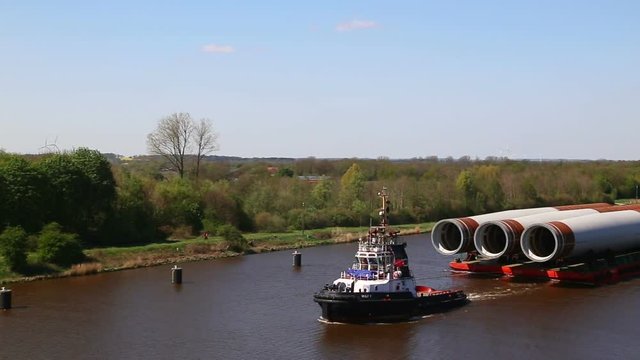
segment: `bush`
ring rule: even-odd
[[[84,259],[81,244],[76,234],[66,233],[62,232],[61,226],[56,223],[50,223],[43,228],[38,239],[38,254],[41,261],[55,264],[63,266],[68,266],[80,262]]]
[[[357,226],[358,222],[355,218],[354,214],[352,212],[346,211],[342,209],[335,209],[329,212],[328,212],[333,226]]]
[[[320,231],[316,231],[313,235],[314,238],[320,240],[324,240],[331,239],[333,236],[332,232],[329,230],[324,230]]]
[[[231,225],[226,224],[219,227],[217,232],[229,245],[229,249],[236,252],[242,252],[246,250],[248,245],[246,240],[238,229]]]
[[[416,222],[416,219],[413,213],[408,209],[400,209],[396,211],[389,214],[389,220],[391,224],[407,224],[411,223]]]
[[[156,217],[161,224],[166,224],[175,227],[183,225],[191,226],[193,235],[198,234],[202,229],[203,210],[200,201],[199,195],[192,183],[182,179],[177,179],[166,182],[161,182],[156,185],[155,193],[153,203],[156,213]]]
[[[276,214],[272,214],[267,212],[259,212],[255,217],[255,224],[258,231],[275,232],[282,232],[286,230],[285,220]]]
[[[18,227],[7,227],[0,235],[0,256],[4,257],[6,263],[12,271],[23,269],[27,262],[26,254],[27,250],[28,240],[26,232],[21,227],[17,226]]]

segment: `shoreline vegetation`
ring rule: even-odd
[[[0,151],[0,282],[89,274],[122,269],[344,242],[353,240],[378,213],[376,194],[382,187],[389,189],[388,213],[390,224],[423,224],[441,219],[513,209],[600,202],[612,203],[619,199],[637,199],[640,189],[640,161],[534,161],[499,158],[474,159],[463,157],[458,159],[433,157],[393,160],[387,158],[369,159],[277,159],[236,159],[205,156],[201,146],[193,145],[178,154],[179,163],[171,163],[164,155],[142,156],[128,158],[85,148],[31,155],[11,154]],[[161,120],[159,126],[174,121],[191,128],[197,125],[186,114],[175,114]],[[183,145],[195,140],[182,138]]]
[[[302,231],[274,233],[254,233],[244,234],[249,245],[245,251],[239,252],[229,250],[227,242],[217,235],[206,239],[201,236],[182,240],[173,239],[162,242],[143,245],[99,248],[85,249],[86,261],[73,265],[68,268],[50,268],[42,269],[45,273],[24,276],[14,272],[0,270],[0,285],[5,284],[74,276],[79,276],[162,265],[208,260],[285,250],[353,242],[366,234],[368,227],[334,227],[330,228],[305,230],[303,235]],[[401,236],[425,233],[429,232],[433,226],[433,222],[427,223],[399,225],[391,227],[400,232]]]

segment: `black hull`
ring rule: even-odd
[[[466,295],[461,291],[453,291],[441,292],[437,294],[414,297],[410,292],[402,293],[349,293],[324,290],[314,295],[314,301],[318,303],[322,310],[322,319],[330,322],[359,323],[400,322],[414,318],[445,311],[464,305],[468,302]]]

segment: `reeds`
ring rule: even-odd
[[[84,263],[73,265],[67,270],[64,273],[64,275],[71,276],[79,276],[100,273],[103,269],[103,264],[96,262],[89,263]]]

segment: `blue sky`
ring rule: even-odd
[[[195,118],[210,118],[219,134],[220,155],[255,157],[374,157],[408,158],[425,156],[596,159],[640,159],[637,137],[640,131],[640,1],[516,1],[376,1],[368,0],[284,1],[0,1],[0,148],[8,152],[38,153],[45,144],[55,144],[59,149],[89,148],[126,155],[146,154],[146,135],[154,130],[159,119],[174,112],[189,112]]]

